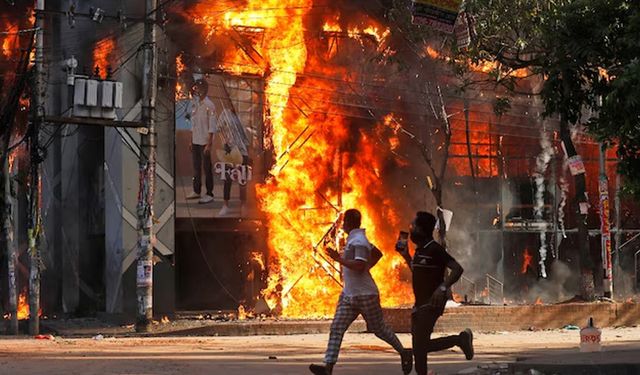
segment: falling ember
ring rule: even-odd
[[[115,51],[116,45],[115,38],[112,36],[103,39],[97,42],[94,48],[93,53],[93,60],[95,68],[99,69],[99,75],[101,79],[107,78],[107,73],[110,68],[114,57],[113,54]]]
[[[521,274],[526,274],[533,262],[533,257],[528,249],[525,249],[523,256],[523,261],[521,269]]]

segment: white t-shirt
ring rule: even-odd
[[[191,109],[192,139],[192,144],[197,145],[207,145],[209,140],[209,134],[212,134],[216,132],[216,112],[214,103],[206,96],[202,101],[197,97],[191,101]]]
[[[368,295],[378,295],[379,291],[369,271],[369,265],[365,270],[360,272],[343,267],[343,279],[344,283],[343,294],[349,297]],[[372,246],[366,236],[364,229],[358,228],[351,231],[348,236],[347,241],[342,257],[346,260],[360,260],[368,264],[370,263]]]

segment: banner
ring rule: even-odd
[[[601,176],[599,182],[600,208],[602,257],[604,274],[605,286],[605,292],[607,292],[610,287],[612,280],[612,264],[611,243],[610,220],[609,214],[610,206],[608,188],[608,181],[606,176]]]
[[[571,175],[573,176],[577,176],[577,175],[586,173],[586,170],[584,164],[580,155],[576,155],[571,157],[567,160]]]
[[[461,0],[414,0],[413,5],[413,24],[426,25],[443,32],[448,33],[454,33],[454,26],[456,22],[462,2]]]

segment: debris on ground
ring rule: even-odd
[[[33,338],[40,340],[55,340],[54,336],[52,335],[37,335]]]
[[[567,325],[562,328],[565,330],[579,330],[581,329],[577,326],[573,325]]]
[[[474,367],[469,368],[462,370],[457,373],[459,375],[505,375],[509,374],[508,364],[503,364],[493,363],[491,364],[485,364]]]

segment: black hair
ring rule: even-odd
[[[349,210],[345,211],[344,217],[344,221],[354,225],[354,227],[359,228],[360,229],[362,216],[359,210],[355,209],[347,209]]]
[[[415,225],[416,225],[424,235],[431,235],[435,229],[435,225],[437,220],[435,216],[430,213],[422,211],[416,213]]]
[[[203,79],[200,79],[195,82],[195,87],[204,91],[205,95],[208,93],[209,86],[207,81]]]

